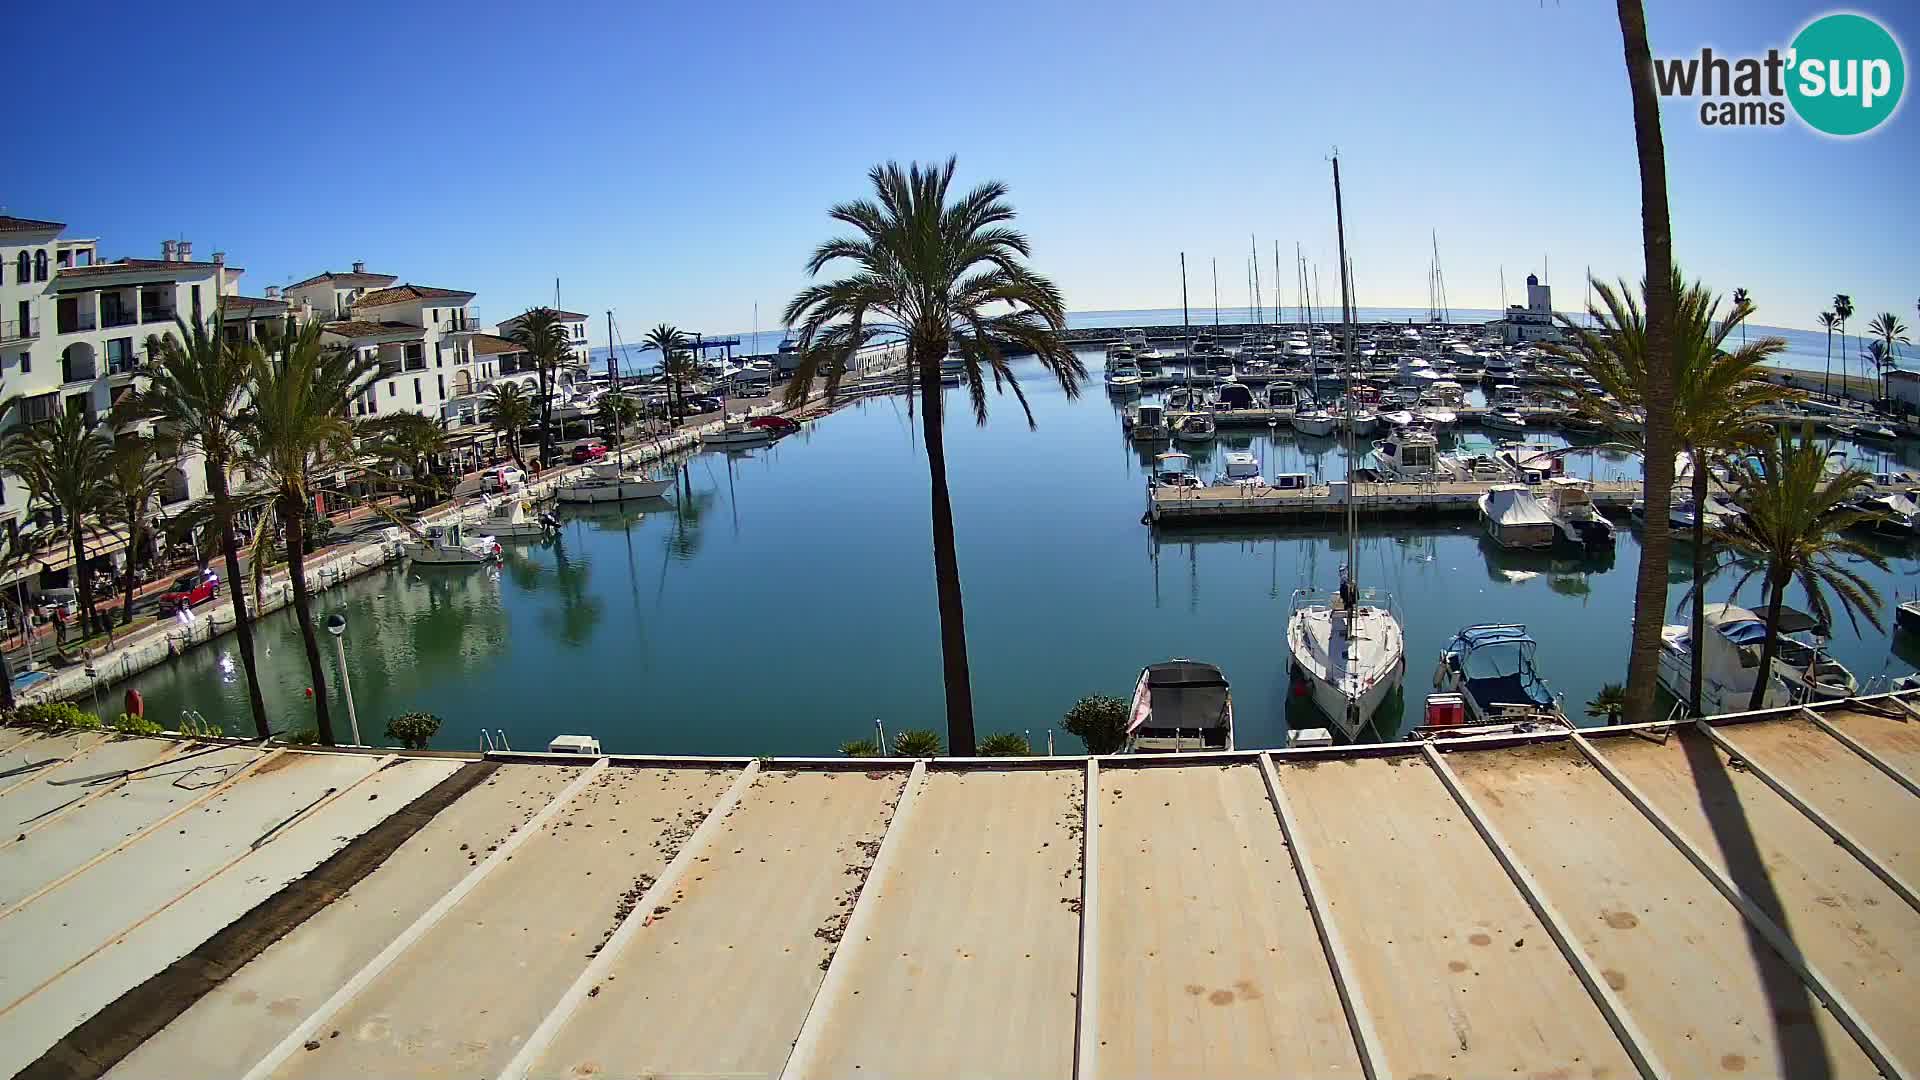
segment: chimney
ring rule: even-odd
[[[177,242],[176,249],[178,262],[191,262],[192,245],[191,241],[182,240]]]
[[[218,267],[224,267],[225,259],[225,253],[222,251],[217,251],[212,254],[212,261]]]
[[[352,263],[352,272],[355,274],[362,274],[366,273],[365,268],[365,263],[362,261],[356,261]]]
[[[175,261],[176,255],[176,242],[170,239],[163,241],[162,247],[162,262],[171,262]]]
[[[265,298],[271,300],[278,300],[280,297],[280,288],[277,286],[267,286],[265,290]]]

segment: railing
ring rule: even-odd
[[[427,366],[424,356],[416,357],[408,356],[404,362],[404,370],[411,372],[425,370]]]
[[[136,374],[142,366],[142,358],[137,354],[118,356],[109,354],[107,362],[108,373],[112,376],[119,376]]]
[[[26,320],[16,320],[0,321],[0,341],[8,341],[34,339],[39,336],[39,318],[33,317]]]
[[[77,311],[69,315],[63,313],[57,319],[57,332],[63,334],[90,331],[96,328],[96,318],[94,313],[90,311]]]
[[[176,318],[177,308],[169,307],[148,309],[143,312],[142,321],[146,323],[171,322]]]
[[[438,324],[438,330],[443,333],[473,332],[479,330],[481,324],[475,314],[469,311],[447,317]]]
[[[104,314],[101,318],[102,327],[107,328],[134,325],[138,320],[135,312],[126,310],[116,310]]]
[[[391,377],[400,373],[402,368],[399,362],[382,360],[379,365],[379,371],[378,378],[386,378]]]

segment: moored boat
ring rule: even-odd
[[[1711,604],[1705,608],[1705,644],[1702,650],[1702,681],[1701,710],[1708,715],[1748,710],[1758,674],[1766,623],[1753,611],[1728,604]],[[1666,690],[1682,703],[1690,700],[1691,668],[1694,642],[1689,624],[1664,625],[1657,678]],[[1760,708],[1772,708],[1791,704],[1794,694],[1776,665],[1761,700]]]
[[[702,446],[754,446],[766,444],[799,430],[798,423],[784,416],[769,413],[768,415],[728,419],[718,431],[703,432],[700,436]]]
[[[430,526],[413,538],[402,544],[402,553],[416,564],[435,565],[474,565],[498,561],[503,553],[501,545],[491,535],[470,535],[458,522],[443,526]]]
[[[1442,652],[1433,679],[1435,688],[1445,693],[1429,696],[1426,724],[1416,732],[1427,737],[1519,731],[1566,729],[1573,727],[1535,664],[1536,642],[1521,624],[1488,624],[1473,624],[1459,631]]]
[[[488,534],[496,538],[544,538],[559,531],[559,522],[550,512],[538,511],[533,500],[506,495],[488,496],[483,505],[483,513],[477,524]]]
[[[1203,412],[1190,412],[1178,417],[1173,426],[1173,438],[1180,441],[1193,442],[1211,441],[1217,433],[1217,425],[1213,417]]]
[[[1169,753],[1234,750],[1233,711],[1229,684],[1218,667],[1199,661],[1176,659],[1144,668],[1138,680],[1130,708],[1125,752],[1130,753]]]
[[[556,486],[555,497],[562,503],[586,504],[662,498],[673,488],[673,480],[651,478],[640,470],[616,461],[597,463],[588,475]]]
[[[1545,548],[1553,546],[1559,530],[1547,507],[1524,486],[1513,484],[1500,484],[1492,487],[1478,498],[1481,521],[1486,532],[1499,546],[1507,548]]]
[[[1546,508],[1558,532],[1558,541],[1582,549],[1610,547],[1615,543],[1615,527],[1594,505],[1590,483],[1576,478],[1561,476],[1547,480]]]

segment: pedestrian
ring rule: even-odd
[[[65,645],[67,636],[67,626],[62,605],[56,604],[53,608],[52,618],[56,629],[57,644]]]

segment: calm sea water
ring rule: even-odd
[[[775,446],[739,454],[703,453],[687,463],[677,503],[571,515],[556,543],[513,542],[501,569],[423,568],[382,571],[322,596],[321,608],[349,615],[348,662],[364,732],[377,740],[388,717],[417,708],[446,718],[437,746],[477,749],[482,726],[525,750],[562,733],[594,733],[614,752],[825,755],[874,727],[943,726],[941,669],[930,552],[925,455],[903,398],[855,403]],[[951,417],[948,442],[979,730],[1028,732],[1039,749],[1065,709],[1086,692],[1127,695],[1142,665],[1180,655],[1219,663],[1233,684],[1241,746],[1282,746],[1289,725],[1323,726],[1311,707],[1288,696],[1283,630],[1295,588],[1334,585],[1345,542],[1327,527],[1154,532],[1141,525],[1147,457],[1121,436],[1117,405],[1099,390],[1070,402],[1029,362],[1019,367],[1038,425],[1030,432],[1012,398],[997,399],[987,427]],[[1616,555],[1597,561],[1498,551],[1464,520],[1437,527],[1369,520],[1360,542],[1362,583],[1390,589],[1405,620],[1409,667],[1403,709],[1381,724],[1395,732],[1415,721],[1439,650],[1460,626],[1477,621],[1522,621],[1538,637],[1540,666],[1576,716],[1601,683],[1623,678],[1637,541],[1623,528]],[[230,636],[135,679],[152,715],[169,720],[191,708],[240,732],[250,727]],[[293,618],[284,611],[264,621],[262,667],[275,723],[310,724],[306,670]],[[1334,440],[1299,441],[1286,429],[1227,435],[1197,456],[1202,473],[1214,473],[1223,450],[1245,447],[1263,456],[1267,471],[1345,471]],[[1862,678],[1920,663],[1920,640],[1841,624],[1833,651]],[[1890,598],[1916,589],[1915,551],[1889,547],[1891,572],[1861,567]],[[1592,450],[1569,459],[1572,473],[1600,477],[1637,475],[1635,459]],[[1687,588],[1686,568],[1675,563],[1673,600]],[[1724,598],[1732,578],[1708,587],[1711,598]],[[1058,733],[1057,748],[1077,751],[1077,741]],[[330,675],[343,734],[339,679]]]

